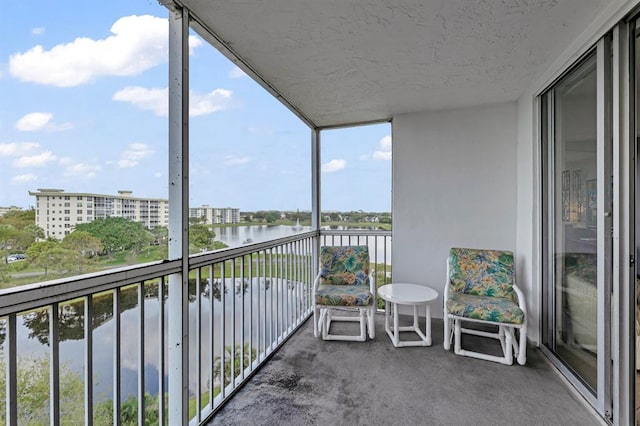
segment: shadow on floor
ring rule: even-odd
[[[567,386],[537,349],[529,348],[526,366],[506,366],[486,361],[457,356],[442,347],[442,320],[433,320],[433,347],[394,348],[384,331],[384,315],[376,315],[376,339],[365,342],[326,342],[313,337],[312,322],[308,321],[272,358],[216,415],[210,424],[223,425],[439,425],[598,425],[603,424]],[[487,339],[465,335],[462,346],[472,349],[484,346]]]

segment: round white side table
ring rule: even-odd
[[[431,346],[432,342],[431,333],[431,320],[430,303],[439,297],[437,291],[429,287],[421,285],[408,283],[391,283],[378,288],[378,294],[385,302],[385,330],[395,347],[416,346]],[[398,319],[398,305],[413,305],[413,326],[399,326]],[[421,330],[418,323],[418,306],[426,305],[426,329],[424,334]],[[405,341],[401,341],[399,337],[399,332],[412,331],[419,335],[420,340]],[[391,313],[393,316],[393,326],[390,325],[390,319]]]

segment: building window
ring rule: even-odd
[[[77,200],[81,200],[84,198],[82,196],[78,196],[77,199]]]
[[[64,203],[64,207],[70,207],[70,203],[66,202]]]
[[[78,222],[82,222],[83,220],[83,218],[79,216],[80,217],[77,217],[76,221]]]
[[[66,222],[71,220],[70,219],[69,217],[64,217],[64,221]]]
[[[87,210],[87,215],[92,215],[93,213],[93,211],[91,210]]]
[[[77,205],[77,207],[82,207],[83,203],[82,205],[82,202],[78,202]]]
[[[70,210],[64,210],[64,214],[70,214]]]
[[[77,209],[77,214],[82,214],[82,210],[80,208],[78,211]]]

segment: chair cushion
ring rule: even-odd
[[[316,290],[315,299],[315,303],[319,305],[332,306],[369,306],[374,299],[373,294],[369,291],[369,287],[364,285],[319,285]]]
[[[517,304],[508,299],[485,296],[479,296],[453,292],[449,294],[446,304],[447,311],[451,314],[466,318],[495,322],[519,325],[523,323],[524,317],[524,313]]]
[[[461,248],[451,248],[449,258],[449,283],[451,292],[458,292],[472,295],[505,298],[517,302],[517,297],[513,289],[514,277],[514,262],[513,253],[509,251],[488,250]]]
[[[369,255],[367,246],[322,246],[320,254],[320,284],[325,285],[360,285],[369,286]]]

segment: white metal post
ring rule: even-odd
[[[181,273],[169,275],[168,292],[168,350],[169,404],[168,420],[170,425],[188,424],[188,418],[188,296],[188,167],[189,163],[188,144],[189,83],[188,78],[188,43],[189,15],[187,9],[175,7],[170,11],[169,20],[169,205],[168,255],[171,260],[182,259]]]
[[[315,243],[313,247],[313,266],[314,276],[316,275],[319,262],[319,257],[320,235],[319,235],[321,219],[321,174],[320,129],[314,127],[311,132],[311,158],[312,162],[311,166],[312,182],[312,207],[311,222],[312,228],[316,233]]]
[[[605,35],[597,44],[597,199],[597,219],[598,247],[597,264],[598,284],[597,311],[599,315],[597,337],[597,407],[605,417],[611,418],[612,414],[611,385],[611,319],[612,237],[613,218],[611,193],[612,161],[612,131],[611,124],[612,118],[611,111],[612,105],[611,76],[611,39]]]
[[[635,34],[635,26],[622,22],[613,30],[613,104],[612,108],[613,120],[613,191],[615,203],[613,219],[614,238],[613,251],[613,298],[612,305],[613,337],[612,341],[613,375],[613,406],[614,424],[634,424],[636,401],[634,393],[635,371],[635,312],[636,308],[635,281],[635,263],[630,260],[636,256],[634,239],[635,231],[634,194],[633,190],[635,149],[633,121],[635,84],[631,84],[632,78],[629,74],[632,69],[638,72],[632,64],[631,52],[635,52],[635,46],[630,50],[631,34]]]

